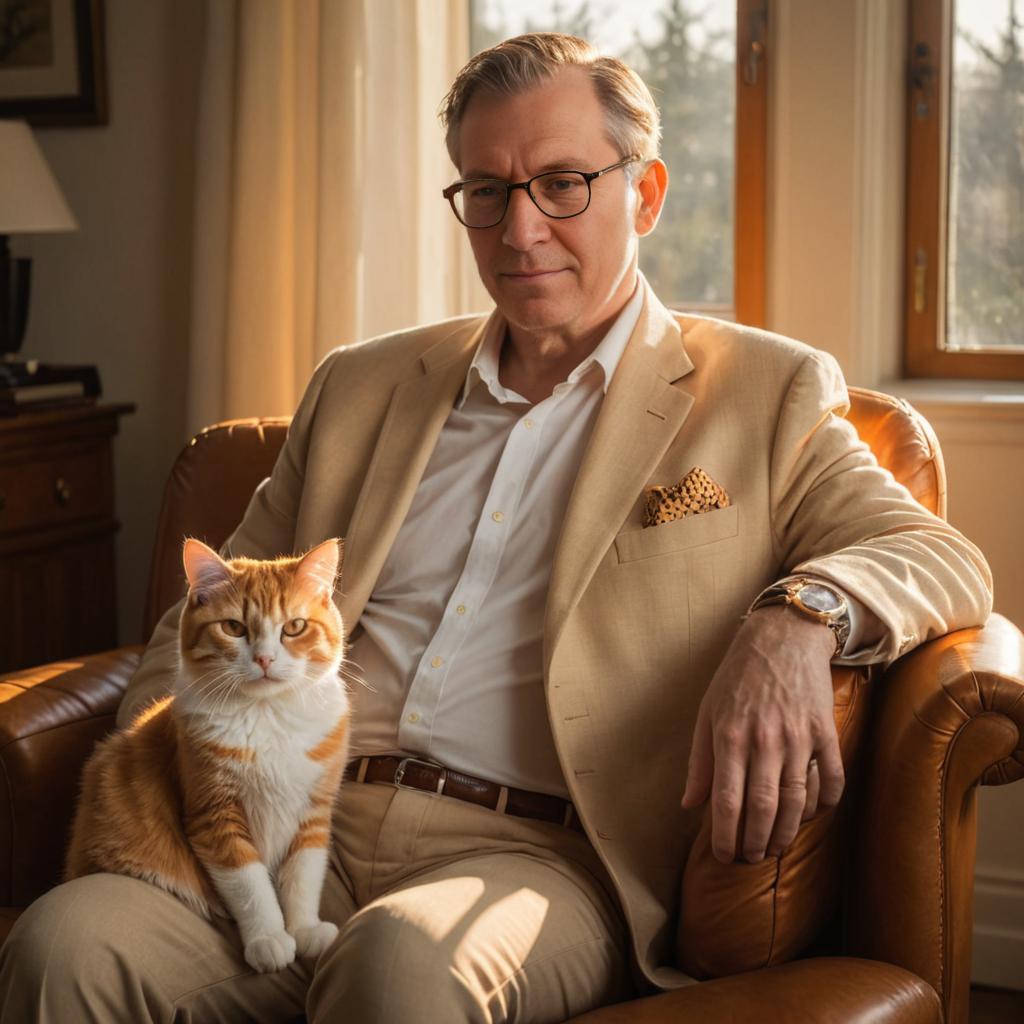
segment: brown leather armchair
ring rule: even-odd
[[[711,855],[707,828],[698,837],[682,872],[676,958],[680,967],[703,983],[593,1011],[574,1024],[680,1024],[718,1020],[966,1022],[969,985],[977,784],[1004,784],[1024,776],[1024,638],[1014,625],[994,614],[987,625],[930,641],[881,673],[834,670],[835,710],[849,786],[840,807],[805,824],[788,852],[759,864],[719,865]],[[96,741],[112,728],[120,699],[143,648],[127,647],[0,677],[0,938],[25,906],[58,881],[81,767]],[[193,439],[173,466],[160,516],[144,619],[148,636],[158,618],[183,592],[179,542],[186,532],[218,547],[235,526],[257,481],[269,473],[288,426],[284,418],[216,424]],[[903,401],[852,388],[851,419],[878,458],[929,509],[945,515],[945,477],[938,444],[928,424]]]

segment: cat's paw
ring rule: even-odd
[[[261,973],[279,971],[294,961],[296,954],[296,941],[288,932],[282,931],[254,938],[245,945],[244,958],[253,969]]]
[[[294,929],[293,933],[298,955],[308,957],[317,957],[334,941],[338,934],[338,927],[331,922],[319,921],[313,925],[303,926]]]

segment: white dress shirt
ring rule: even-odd
[[[567,503],[602,401],[642,310],[643,289],[638,286],[603,340],[548,397],[534,405],[499,382],[499,364],[507,323],[497,312],[490,321],[468,371],[464,387],[447,420],[351,641],[348,665],[353,704],[352,756],[383,754],[415,755],[500,784],[569,798],[548,721],[542,671],[542,630],[551,566]],[[853,650],[857,639],[854,629],[846,650]]]

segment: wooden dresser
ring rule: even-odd
[[[112,446],[120,416],[134,412],[130,404],[66,406],[0,418],[0,672],[113,648],[117,642],[114,538],[119,525],[115,518]]]

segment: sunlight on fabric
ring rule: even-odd
[[[532,889],[522,888],[517,891],[493,903],[473,920],[455,951],[453,963],[465,972],[473,973],[485,991],[491,990],[510,974],[511,965],[522,966],[529,956],[545,923],[550,901]],[[493,963],[482,962],[479,958],[481,949],[494,949],[495,958]],[[496,944],[494,937],[501,935],[501,941]]]
[[[461,923],[484,893],[484,881],[478,877],[466,876],[436,881],[401,891],[402,912],[434,941],[440,943]]]

